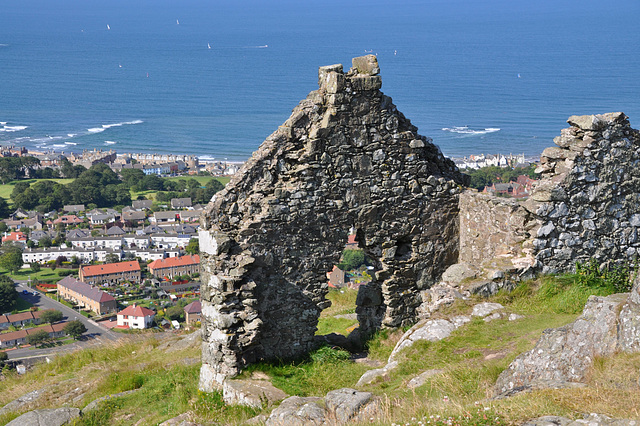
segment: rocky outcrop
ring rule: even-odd
[[[286,399],[274,410],[266,421],[266,426],[314,425],[329,424],[343,424],[353,419],[372,406],[372,394],[368,392],[362,392],[352,389],[344,388],[329,392],[324,398],[314,397],[291,397]]]
[[[537,388],[574,386],[582,384],[588,376],[595,357],[608,356],[619,350],[631,352],[637,351],[640,344],[640,334],[638,334],[637,322],[640,317],[640,306],[636,302],[640,294],[640,280],[637,279],[630,294],[618,294],[605,297],[591,296],[588,301],[581,316],[574,322],[560,328],[545,330],[541,338],[533,349],[517,357],[506,370],[501,373],[495,385],[496,393],[501,396],[507,396],[522,391]]]
[[[319,71],[319,87],[297,106],[288,120],[260,146],[243,168],[209,204],[201,220],[200,241],[202,271],[203,355],[200,388],[206,391],[219,387],[226,377],[235,376],[246,364],[262,359],[291,358],[307,353],[317,342],[314,336],[320,311],[328,306],[326,273],[338,262],[349,232],[355,230],[357,243],[375,263],[374,282],[362,287],[357,299],[358,335],[366,335],[381,327],[398,327],[414,323],[419,317],[418,308],[422,302],[420,292],[434,284],[448,265],[456,262],[458,254],[458,194],[465,178],[428,138],[418,134],[417,129],[380,90],[381,80],[375,55],[353,59],[352,69],[345,73],[341,65],[321,67]]]
[[[34,404],[48,391],[48,387],[44,387],[44,388],[32,391],[8,403],[0,409],[0,415],[10,412],[18,412],[23,411],[33,404]]]
[[[8,423],[7,426],[60,426],[73,423],[80,415],[80,411],[78,408],[62,407],[63,408],[51,409],[40,409],[28,412],[22,415]]]

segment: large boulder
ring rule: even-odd
[[[72,423],[71,422],[80,416],[80,411],[78,408],[66,407],[55,409],[41,409],[28,412],[22,415],[8,423],[7,426],[59,426]]]
[[[330,418],[340,423],[343,423],[348,421],[355,416],[365,405],[369,403],[372,397],[372,394],[368,392],[362,392],[348,388],[340,389],[328,392],[325,398],[325,406]]]
[[[228,379],[223,382],[223,398],[226,404],[236,404],[260,408],[265,404],[271,405],[275,402],[285,399],[288,395],[283,391],[275,387],[267,380],[255,380],[251,379],[243,380],[234,380]]]
[[[325,422],[325,411],[322,405],[322,398],[316,397],[303,397],[293,396],[284,400],[277,408],[273,410],[266,422],[266,426],[291,426],[320,425]]]
[[[586,378],[595,357],[613,354],[618,347],[617,324],[617,313],[627,298],[627,294],[619,294],[606,297],[590,296],[581,316],[571,324],[555,329],[545,330],[541,338],[533,349],[517,357],[506,370],[501,373],[496,383],[496,393],[503,395],[534,388],[571,386],[572,383],[582,383]]]

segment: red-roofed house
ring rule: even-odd
[[[121,328],[144,329],[152,326],[155,314],[153,310],[134,304],[117,313],[117,327]]]
[[[67,300],[74,302],[80,306],[88,308],[100,315],[117,310],[117,303],[114,297],[92,285],[87,284],[76,279],[68,275],[57,283],[57,288],[59,296]]]
[[[133,261],[129,262],[123,262],[84,266],[79,269],[79,277],[81,281],[90,284],[99,284],[103,283],[112,284],[116,284],[122,281],[140,282],[141,278],[141,269],[138,261]]]
[[[188,256],[173,257],[156,260],[147,265],[150,273],[159,278],[165,277],[170,278],[181,275],[199,273],[200,260],[199,255],[186,255]]]
[[[2,242],[8,241],[21,242],[26,242],[28,238],[27,237],[23,232],[12,232],[2,238]]]
[[[184,307],[185,317],[185,323],[190,324],[195,323],[201,321],[201,301],[194,301]]]
[[[348,240],[345,249],[349,249],[353,250],[355,249],[359,249],[359,244],[356,240],[356,235],[354,234],[352,234],[348,236]]]
[[[64,322],[54,324],[41,327],[33,328],[0,334],[0,348],[6,348],[25,344],[27,340],[27,336],[32,334],[41,330],[48,332],[51,338],[60,337],[65,335],[64,326],[68,323]]]
[[[74,215],[64,215],[59,217],[53,221],[53,224],[56,224],[61,223],[67,225],[71,224],[72,225],[83,223],[83,220]]]

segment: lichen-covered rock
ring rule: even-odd
[[[355,335],[365,337],[379,328],[405,326],[418,321],[421,292],[434,284],[448,265],[456,263],[458,252],[458,193],[467,180],[427,137],[419,135],[416,128],[380,90],[381,80],[375,55],[354,59],[352,69],[344,73],[341,65],[321,67],[318,75],[319,87],[296,107],[287,121],[263,143],[226,187],[211,200],[201,219],[200,240],[202,277],[203,351],[200,389],[211,390],[220,387],[226,377],[234,376],[247,364],[258,360],[296,357],[308,352],[318,343],[314,337],[320,311],[328,306],[326,274],[338,262],[350,231],[355,230],[357,243],[375,263],[374,282],[360,287],[357,304],[359,327]]]
[[[406,332],[398,342],[394,348],[388,360],[390,362],[396,361],[398,355],[402,350],[412,346],[412,345],[421,340],[434,342],[449,337],[454,330],[472,320],[466,316],[458,316],[447,320],[443,319],[423,320],[419,322]]]
[[[258,380],[246,379],[244,380],[225,380],[223,384],[223,398],[226,404],[235,404],[254,407],[261,408],[265,405],[271,405],[276,402],[285,399],[288,395],[283,391],[273,386],[269,380]]]
[[[495,311],[504,309],[504,306],[498,303],[486,302],[481,303],[473,306],[471,315],[474,316],[485,317],[495,312]]]
[[[294,396],[286,399],[275,409],[271,413],[265,424],[268,426],[293,426],[322,425],[325,421],[325,410],[322,404],[322,398],[316,397],[302,397]]]
[[[521,426],[586,426],[636,426],[640,425],[640,422],[636,420],[626,419],[614,419],[602,414],[592,413],[591,414],[585,415],[583,419],[575,420],[563,417],[555,416],[546,416],[528,421]]]
[[[49,387],[44,387],[44,388],[32,391],[8,403],[0,409],[0,415],[13,411],[14,412],[24,411],[29,405],[34,403],[40,399],[47,391]]]
[[[80,411],[78,408],[66,407],[54,409],[40,409],[28,412],[22,415],[8,423],[7,426],[60,426],[73,423],[72,422],[80,416]]]
[[[595,357],[613,354],[617,348],[617,312],[627,297],[626,293],[604,297],[590,296],[581,316],[574,322],[560,328],[545,330],[541,338],[533,349],[517,357],[506,370],[501,373],[495,385],[497,394],[510,394],[520,391],[540,387],[557,387],[572,383],[581,383],[586,377]]]
[[[619,316],[618,342],[621,350],[628,352],[640,352],[640,277],[636,277],[632,290],[626,302],[620,311]]]
[[[422,386],[426,381],[428,379],[432,377],[443,373],[445,371],[441,369],[431,369],[423,372],[417,376],[412,378],[408,383],[407,386],[412,389]]]
[[[361,392],[354,389],[346,388],[341,388],[343,389],[334,390],[327,393],[324,399],[328,417],[340,423],[345,423],[358,414],[359,411],[367,404],[371,401],[372,395],[370,392]]]

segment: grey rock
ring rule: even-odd
[[[102,402],[122,396],[128,395],[136,392],[141,389],[135,389],[133,390],[125,391],[118,393],[105,396],[96,399],[87,404],[82,410],[83,414],[89,412],[99,408],[99,406]]]
[[[478,274],[478,269],[469,263],[465,262],[452,265],[446,269],[442,276],[441,280],[446,282],[450,284],[458,284],[464,280],[476,278]]]
[[[394,369],[399,365],[397,361],[387,363],[383,368],[369,370],[364,373],[357,382],[356,386],[359,387],[372,383],[380,377],[384,378],[387,377],[389,372]]]
[[[167,420],[159,424],[159,426],[198,426],[198,424],[194,422],[191,422],[191,413],[187,412],[188,413],[183,413],[173,418]]]
[[[11,411],[16,412],[22,411],[26,408],[31,404],[34,403],[44,395],[48,389],[48,386],[40,389],[32,391],[6,404],[4,407],[0,408],[0,415],[4,414]]]
[[[224,381],[223,386],[223,398],[226,404],[232,404],[243,405],[257,408],[261,408],[265,405],[269,406],[278,401],[285,399],[288,395],[283,391],[275,387],[268,380],[254,380],[250,379],[238,380],[233,380],[229,379]]]
[[[8,423],[7,426],[59,426],[69,424],[80,416],[80,411],[78,408],[66,407],[54,409],[40,409],[28,412],[22,415]]]
[[[272,412],[266,422],[266,426],[294,426],[317,425],[322,425],[325,421],[325,411],[322,405],[322,398],[316,397],[302,397],[294,396],[286,399],[276,408]]]
[[[522,424],[522,426],[565,426],[574,421],[565,417],[553,416],[544,416],[534,419],[530,420]]]
[[[373,395],[369,392],[361,392],[354,389],[346,388],[340,389],[328,392],[325,397],[325,407],[327,411],[328,417],[341,423],[345,423],[358,414],[361,408],[365,406],[371,399]]]
[[[445,371],[441,369],[431,369],[425,371],[417,376],[412,378],[408,383],[407,386],[412,389],[422,386],[426,381],[428,379],[432,377],[443,373]]]
[[[495,386],[497,394],[512,394],[519,391],[534,388],[554,386],[561,386],[565,383],[581,383],[586,377],[595,357],[613,354],[617,347],[617,311],[626,299],[626,294],[604,297],[590,296],[581,316],[571,324],[555,329],[545,330],[541,338],[533,349],[517,357],[499,376]]]
[[[483,302],[474,306],[471,315],[474,316],[485,317],[493,313],[497,310],[501,310],[504,309],[504,306],[498,303],[487,302]]]
[[[438,341],[450,336],[451,333],[457,328],[455,324],[449,321],[442,319],[437,319],[433,320],[424,320],[419,322],[406,332],[394,348],[389,358],[389,362],[395,361],[400,351],[411,346],[417,342],[422,340],[431,341]]]

